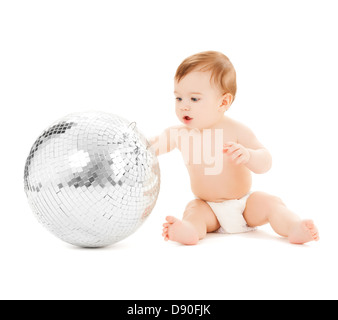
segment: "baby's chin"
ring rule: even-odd
[[[189,120],[184,118],[182,119],[179,118],[180,122],[184,124],[186,127],[190,128],[194,128],[196,127],[196,123],[195,119],[191,118]]]
[[[193,129],[199,129],[198,126],[197,126],[192,123],[186,123],[182,121],[182,122],[186,128]]]

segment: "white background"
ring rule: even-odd
[[[0,73],[1,141],[0,298],[5,299],[325,299],[337,299],[337,162],[337,108],[338,49],[336,35],[338,28],[336,1],[323,0],[317,1],[228,1],[224,0],[134,1],[27,1],[1,0],[0,5]],[[186,204],[194,198],[189,187],[189,178],[179,153],[175,151],[160,158],[162,181],[158,202],[148,221],[131,237],[113,246],[100,250],[79,249],[63,243],[43,228],[32,214],[23,190],[23,173],[25,161],[32,145],[41,132],[56,120],[72,112],[98,110],[115,113],[137,123],[138,127],[148,137],[158,134],[165,128],[178,123],[174,111],[173,78],[177,66],[187,56],[205,50],[218,50],[228,55],[237,70],[238,82],[238,95],[228,115],[248,125],[273,155],[274,165],[268,174],[254,176],[253,190],[261,190],[280,196],[288,206],[302,217],[314,219],[320,230],[321,242],[295,247],[274,234],[268,225],[254,233],[237,235],[210,235],[197,246],[187,247],[163,241],[161,236],[163,219],[169,214],[180,217]]]

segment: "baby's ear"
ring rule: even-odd
[[[233,101],[233,97],[231,93],[225,93],[222,97],[222,103],[220,107],[225,111],[227,111],[230,107]]]

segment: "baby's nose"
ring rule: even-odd
[[[190,106],[188,105],[182,105],[181,108],[182,111],[189,111],[190,110]]]

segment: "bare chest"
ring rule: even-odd
[[[223,130],[206,131],[200,132],[191,130],[191,131],[182,132],[178,135],[177,146],[181,153],[190,176],[192,190],[196,196],[202,199],[208,199],[212,201],[219,199],[230,199],[239,197],[244,195],[250,190],[251,184],[251,176],[248,169],[242,165],[235,165],[228,155],[223,153],[223,147],[224,143],[232,141],[238,142],[236,136]]]
[[[224,164],[229,163],[229,159],[223,152],[223,144],[230,141],[236,141],[238,137],[223,129],[206,129],[202,131],[194,129],[191,130],[183,129],[178,132],[176,144],[181,153],[186,165],[192,167],[196,166],[196,168],[203,169],[215,165],[215,162],[224,162]]]

